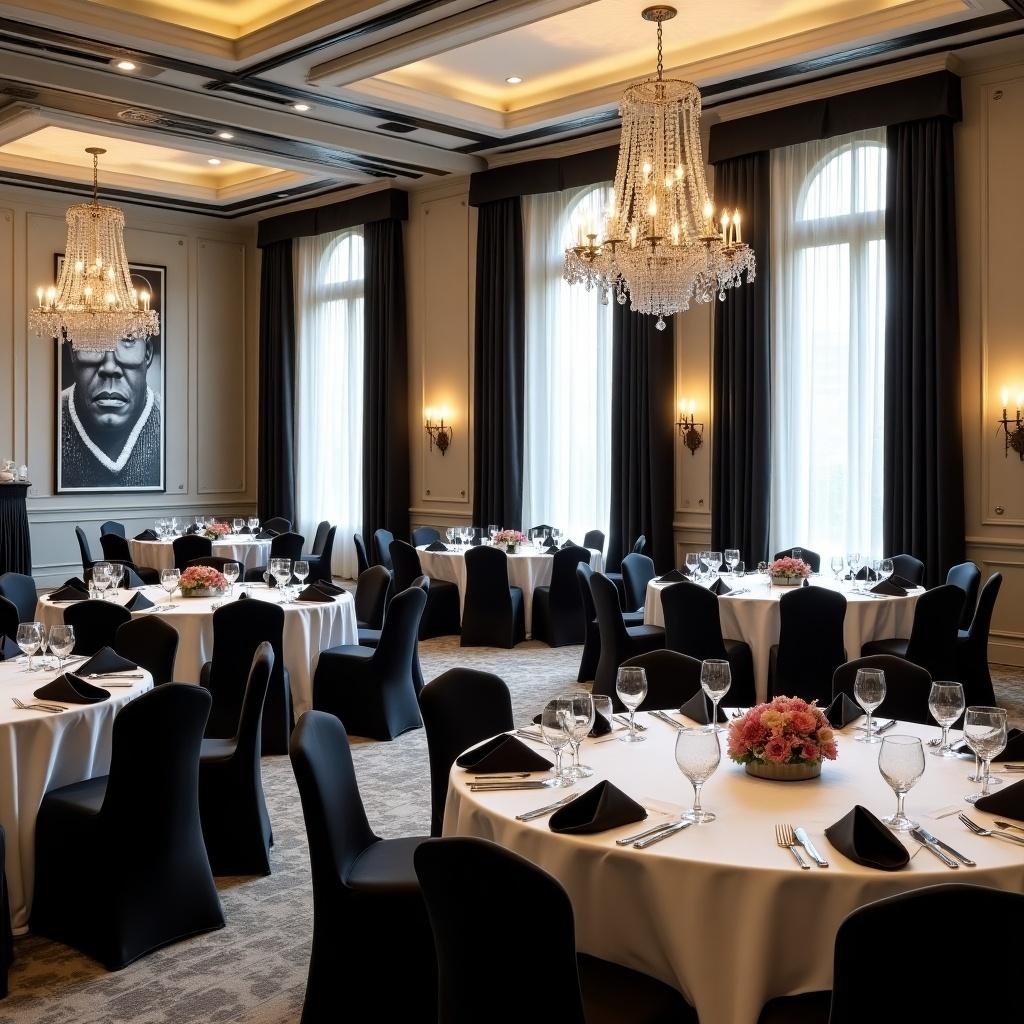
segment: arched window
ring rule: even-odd
[[[882,556],[883,373],[884,369],[886,152],[884,130],[874,130],[777,150],[772,155],[772,254],[773,438],[771,540],[772,551],[799,544],[828,555],[856,552],[867,558]]]
[[[525,242],[526,339],[523,525],[527,528],[544,522],[561,528],[565,536],[581,542],[586,531],[597,528],[607,533],[610,506],[611,360],[612,306],[603,304],[596,292],[567,284],[562,277],[564,251],[591,224],[598,232],[611,202],[611,186],[601,185],[526,197],[523,202]]]
[[[354,229],[296,240],[295,246],[296,356],[295,408],[296,454],[296,528],[310,543],[318,523],[325,519],[338,526],[333,571],[350,578],[356,575],[355,553],[350,544],[340,542],[362,528],[362,439],[364,254],[362,231]]]

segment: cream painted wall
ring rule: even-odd
[[[37,284],[53,280],[53,253],[63,251],[66,232],[63,213],[73,198],[27,189],[0,189],[0,382],[0,456],[28,464],[33,485],[28,498],[35,575],[40,586],[54,585],[82,568],[73,528],[80,524],[91,538],[94,554],[99,555],[98,525],[109,518],[124,521],[130,533],[149,525],[160,515],[243,514],[256,507],[256,416],[258,337],[258,273],[253,226],[126,205],[126,247],[131,261],[167,266],[164,354],[167,361],[164,404],[166,439],[166,493],[56,495],[55,490],[55,343],[27,332],[26,314]]]

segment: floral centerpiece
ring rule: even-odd
[[[799,586],[805,578],[811,575],[812,570],[809,564],[800,559],[786,556],[772,562],[767,566],[767,571],[772,582],[777,585],[784,586]]]
[[[229,535],[231,531],[231,527],[225,523],[213,522],[208,524],[200,531],[200,535],[212,540],[219,540]]]
[[[508,553],[515,553],[519,544],[525,543],[526,538],[524,533],[516,530],[502,530],[495,534],[494,541],[495,546],[504,545]]]
[[[183,571],[180,577],[179,588],[183,597],[208,597],[222,595],[229,589],[229,584],[224,575],[214,568],[206,566],[191,566]]]
[[[822,759],[837,759],[838,750],[834,732],[822,709],[799,698],[780,696],[769,702],[753,707],[742,717],[731,722],[728,731],[728,754],[732,760],[744,764],[748,774],[762,778],[784,781],[793,781],[820,776]]]

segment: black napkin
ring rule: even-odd
[[[440,541],[435,541],[426,546],[425,550],[429,552],[446,552],[449,550],[447,546]]]
[[[712,721],[712,702],[701,689],[678,709],[679,713],[701,725],[710,725]],[[718,709],[717,722],[722,723],[728,722],[728,718],[721,704]]]
[[[719,596],[723,596],[729,594],[731,590],[724,582],[721,578],[717,578],[708,588],[711,592]]]
[[[843,691],[836,696],[828,707],[824,711],[825,716],[833,728],[841,728],[864,716],[864,711]]]
[[[242,600],[250,598],[249,597],[248,593],[243,591],[239,596],[238,600]]]
[[[111,647],[105,646],[85,662],[77,669],[77,673],[83,676],[93,673],[127,672],[137,670],[138,666],[134,663],[116,653]]]
[[[198,532],[199,527],[193,524],[185,528],[186,529],[182,532],[186,535],[190,535]]]
[[[529,772],[549,770],[552,766],[551,762],[528,747],[515,737],[503,733],[458,756],[456,763],[459,767],[481,774],[525,771]]]
[[[896,586],[902,587],[906,590],[916,589],[918,585],[897,574],[894,574],[889,577],[888,582]]]
[[[125,604],[125,608],[132,612],[140,611],[154,607],[154,603],[140,592],[136,592]]]
[[[261,540],[272,539],[278,535],[278,531],[271,529],[265,529],[256,535],[256,538]]]
[[[882,870],[898,870],[906,866],[910,859],[907,849],[875,815],[861,805],[856,805],[851,811],[837,822],[825,829],[825,835],[836,849],[850,859],[862,865]]]
[[[481,546],[482,542],[482,538],[478,535],[474,535],[474,536],[470,542],[470,546]]]
[[[263,575],[264,583],[270,588],[276,588],[278,584],[276,578],[267,571]]]
[[[974,805],[977,810],[1001,817],[1008,817],[1018,821],[1024,821],[1024,779],[1004,789],[999,789],[989,795],[978,800]]]
[[[79,581],[75,579],[67,581],[62,587],[54,591],[49,594],[49,600],[55,602],[84,600],[88,599],[89,595],[87,587],[83,584],[79,586]]]
[[[596,738],[610,734],[613,730],[614,726],[612,721],[608,717],[595,710],[594,724],[588,734],[589,737]]]
[[[0,636],[0,662],[11,660],[21,655],[21,649],[14,640],[6,636]]]
[[[876,583],[870,590],[871,593],[879,594],[889,596],[906,596],[907,593],[905,589],[892,583],[890,579]]]
[[[801,586],[804,587],[809,587],[810,585],[809,578],[805,577],[802,582]]]
[[[558,809],[549,819],[549,827],[552,832],[564,834],[590,834],[604,831],[646,819],[647,813],[645,808],[633,800],[607,780],[603,780],[568,804]]]
[[[297,601],[320,603],[333,603],[334,597],[326,593],[315,584],[307,585],[296,597]]]
[[[1024,731],[1016,728],[1010,728],[1007,733],[1007,743],[1002,753],[993,759],[993,762],[1024,762]]]
[[[543,540],[543,546],[547,548],[557,547],[555,541],[549,536]]]
[[[660,582],[681,582],[688,581],[689,577],[688,573],[686,571],[679,569],[674,569],[658,578]]]
[[[66,672],[35,691],[33,696],[40,700],[50,700],[78,704],[92,704],[102,702],[110,697],[109,691],[93,685],[76,674]]]
[[[135,540],[144,541],[154,541],[158,539],[156,533],[151,529],[146,529],[134,537]]]
[[[871,568],[864,566],[856,574],[855,579],[865,581],[873,581],[878,579],[877,575]]]
[[[571,539],[568,539],[563,542],[561,546],[563,549],[575,546],[575,542]]]
[[[314,585],[324,593],[333,597],[345,593],[345,589],[325,580],[318,580]]]

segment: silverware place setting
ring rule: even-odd
[[[60,713],[67,709],[64,705],[59,705],[35,702],[30,704],[22,702],[18,697],[12,698],[14,704],[18,709],[30,711],[42,711],[52,713]]]
[[[996,820],[995,823],[998,828],[1003,829],[1012,829],[1024,833],[1024,827],[1008,822],[1000,820]]]
[[[959,867],[958,861],[965,866],[972,867],[978,866],[973,860],[967,857],[948,844],[934,836],[922,827],[918,827],[911,830],[911,836],[921,844],[927,846],[930,851],[945,862],[951,868]],[[949,854],[955,861],[944,856]]]
[[[550,804],[516,815],[516,820],[522,822],[528,822],[538,818],[547,816],[562,807],[576,799],[579,794],[571,794]]]
[[[669,819],[639,833],[635,833],[631,835],[615,840],[616,846],[627,846],[663,831],[678,823],[678,819]]]
[[[677,730],[681,730],[685,727],[681,723],[671,718],[666,712],[658,710],[654,710],[647,713],[663,723],[671,726]]]
[[[801,845],[808,855],[815,863],[820,868],[827,868],[830,866],[828,861],[820,854],[809,837],[805,829],[801,827],[795,827],[792,831],[797,843]]]
[[[659,830],[653,834],[632,843],[634,849],[645,849],[661,841],[686,829],[693,823],[688,820],[678,820]]]
[[[548,789],[552,788],[553,779],[538,780],[517,780],[486,782],[471,782],[469,786],[471,792],[494,792]],[[574,780],[563,784],[571,787],[576,782]]]
[[[1024,848],[1024,836],[1018,837],[1003,831],[994,832],[983,827],[967,817],[964,813],[959,813],[958,818],[967,828],[975,834],[980,836],[998,838],[1015,844]]]
[[[614,714],[612,717],[614,721],[618,724],[628,728],[629,724],[628,716],[624,714]],[[647,726],[643,725],[639,721],[635,721],[635,728],[637,732],[643,732],[647,730]]]
[[[794,833],[794,829],[789,824],[775,824],[776,843],[779,847],[788,849],[801,868],[807,870],[811,870],[811,864],[806,861],[802,855]]]

